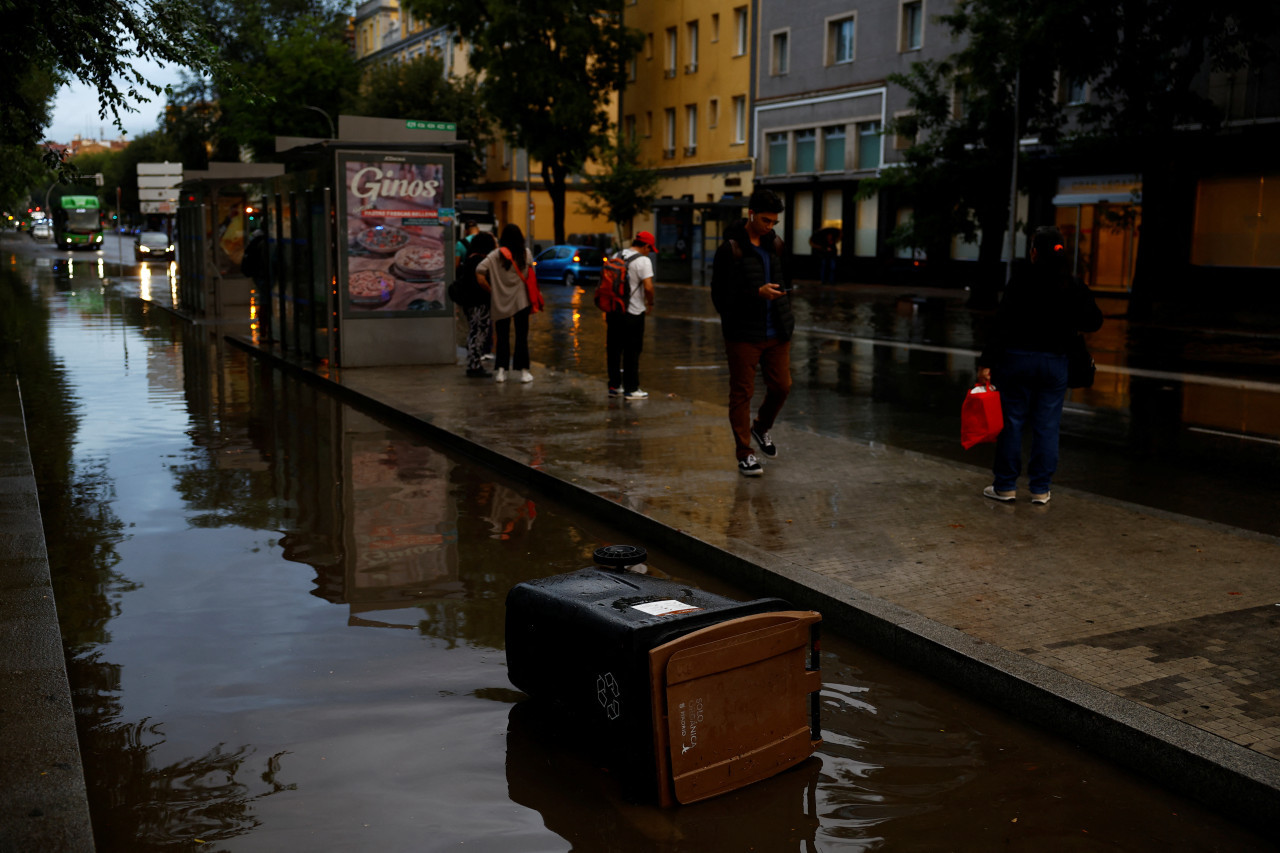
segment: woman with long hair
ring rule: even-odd
[[[505,383],[508,369],[520,371],[520,381],[527,383],[533,381],[528,345],[528,323],[532,308],[527,280],[532,270],[532,255],[526,246],[524,234],[516,224],[508,224],[503,228],[496,248],[482,260],[476,270],[476,277],[481,286],[490,292],[490,313],[495,326],[496,340],[495,381]],[[510,343],[510,330],[513,318],[515,327],[515,345],[513,354]]]

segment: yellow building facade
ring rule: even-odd
[[[623,11],[627,25],[644,33],[644,45],[628,70],[628,83],[620,99],[620,125],[624,136],[638,143],[641,162],[660,171],[661,185],[653,214],[635,219],[632,230],[650,230],[658,237],[658,277],[664,280],[700,280],[719,240],[720,220],[737,214],[741,207],[733,198],[745,199],[751,190],[754,163],[748,151],[751,128],[752,4],[728,0],[628,0]]]

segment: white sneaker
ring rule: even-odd
[[[649,396],[648,392],[641,389],[637,389],[625,393],[625,397],[628,399],[643,399]]]
[[[507,372],[505,368],[497,368],[494,375],[496,382],[501,383],[505,382],[507,377],[506,374]]]
[[[528,383],[532,382],[534,378],[531,372],[527,369],[523,369],[521,373],[520,381],[523,383]]]

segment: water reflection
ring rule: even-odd
[[[576,743],[568,717],[544,718],[507,683],[503,651],[504,596],[517,582],[582,568],[598,544],[630,539],[492,472],[405,435],[227,346],[215,329],[178,322],[170,313],[108,291],[101,301],[83,297],[41,269],[38,296],[17,277],[0,286],[3,364],[20,373],[85,759],[99,850],[246,849],[368,850],[372,849],[635,850],[997,849],[1026,841],[1009,834],[1015,816],[1051,845],[1070,846],[1085,826],[1099,845],[1188,849],[1211,843],[1246,851],[1266,846],[1234,827],[829,636],[824,639],[824,746],[818,758],[760,784],[692,807],[660,811],[619,797],[615,780]],[[651,548],[650,572],[740,598],[751,597]],[[738,506],[762,524],[779,524],[772,507],[742,494]],[[625,446],[632,417],[609,409]]]

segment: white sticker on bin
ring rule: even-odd
[[[681,613],[695,612],[704,609],[676,600],[663,600],[632,605],[633,608],[651,615],[669,615]]]

